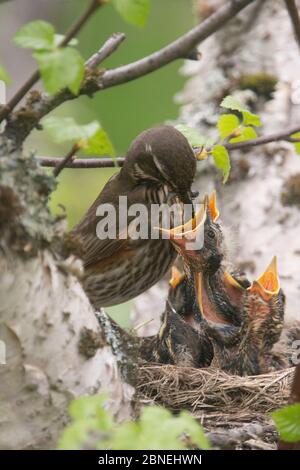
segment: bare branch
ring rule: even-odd
[[[285,0],[286,7],[290,17],[294,31],[295,36],[298,44],[300,48],[300,18],[299,14],[295,0]]]
[[[40,77],[40,73],[37,69],[21,87],[10,100],[7,104],[0,109],[0,123],[4,120],[32,87],[36,84]],[[106,2],[99,0],[92,0],[92,2],[86,10],[81,16],[70,28],[58,46],[63,47],[69,43],[71,39],[75,37],[87,21],[98,8]]]
[[[87,61],[86,66],[86,67],[95,68],[113,53],[119,46],[124,40],[126,36],[125,35],[124,33],[115,33],[109,38],[107,40],[99,50]]]
[[[111,157],[94,157],[90,158],[77,158],[73,160],[68,161],[65,166],[66,168],[79,169],[102,168],[106,168],[121,167],[124,161],[124,157],[113,158]],[[44,167],[56,167],[63,160],[59,157],[36,157],[40,164]]]
[[[121,84],[135,79],[152,72],[160,68],[177,59],[188,56],[190,52],[200,43],[220,29],[225,23],[231,19],[247,6],[253,2],[253,0],[232,0],[227,2],[213,14],[197,26],[176,40],[160,50],[142,59],[132,63],[112,70],[108,70],[103,76],[101,80],[102,84],[101,88],[106,88]]]
[[[75,155],[75,154],[79,149],[79,148],[78,144],[74,144],[70,150],[66,155],[64,158],[60,159],[60,160],[57,165],[53,171],[53,175],[56,177],[57,177],[66,165],[74,159],[76,158]]]
[[[79,94],[91,96],[95,92],[133,80],[150,73],[166,65],[175,60],[186,56],[201,42],[219,30],[222,26],[255,0],[230,0],[222,7],[199,25],[194,28],[167,46],[156,52],[135,62],[114,69],[92,74],[87,73]],[[5,135],[9,138],[14,141],[16,146],[20,146],[31,131],[43,117],[58,106],[67,101],[78,98],[68,90],[64,90],[52,97],[45,96],[37,103],[32,106],[30,102],[24,108],[11,117],[6,127]],[[26,111],[32,111],[27,118]]]

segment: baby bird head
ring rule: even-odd
[[[254,281],[248,289],[245,297],[244,308],[244,320],[247,324],[247,328],[251,330],[253,338],[259,339],[264,350],[270,350],[274,344],[279,338],[283,328],[284,312],[284,295],[280,287],[280,282],[278,274],[276,257],[274,257],[263,274],[258,279]]]
[[[199,209],[193,218],[189,220],[186,224],[178,226],[170,230],[164,229],[160,229],[164,234],[168,236],[182,259],[184,264],[185,270],[190,276],[198,273],[209,272],[213,273],[217,271],[221,264],[223,257],[222,247],[223,238],[220,226],[217,222],[219,216],[219,212],[216,205],[216,196],[214,191],[209,198],[206,194]]]

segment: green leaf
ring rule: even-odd
[[[257,137],[257,133],[256,132],[252,127],[245,127],[241,126],[240,131],[240,135],[236,137],[230,139],[230,143],[234,143],[246,141],[253,139],[254,139]]]
[[[3,67],[0,64],[0,80],[1,80],[8,84],[9,83],[11,82],[11,78]]]
[[[280,410],[270,413],[276,425],[278,431],[282,440],[286,442],[293,442],[300,441],[300,403],[288,406]]]
[[[78,420],[68,426],[65,430],[58,443],[58,449],[63,450],[80,450],[86,441],[87,443],[90,433],[97,430],[97,420],[94,418],[90,418],[88,419],[84,419]]]
[[[167,449],[178,450],[186,449],[186,443],[183,438],[184,434],[189,434],[193,443],[203,449],[209,449],[209,443],[206,438],[201,427],[189,413],[185,412],[180,413],[177,417],[173,416],[169,411],[161,407],[155,406],[151,406],[143,409],[139,421],[135,423],[123,423],[116,429],[115,434],[112,440],[112,448],[124,450],[127,449],[134,450],[163,450]],[[159,428],[156,424],[159,423]]]
[[[214,141],[213,139],[201,135],[197,129],[189,127],[184,125],[179,124],[174,127],[179,131],[185,136],[189,143],[192,147],[197,147],[208,146],[213,145]]]
[[[79,92],[80,86],[84,76],[84,60],[78,51],[70,47],[59,49],[50,52],[42,51],[35,52],[33,56],[38,62],[40,72],[46,89],[49,94],[54,94],[62,89],[67,87],[72,93],[76,94]]]
[[[100,129],[100,125],[97,121],[93,121],[88,124],[84,125],[78,125],[74,119],[70,117],[66,117],[62,118],[49,116],[43,119],[42,123],[43,127],[47,130],[55,142],[62,143],[67,141],[80,142],[82,146],[87,145],[87,141],[95,135]]]
[[[220,116],[217,126],[221,137],[225,138],[232,134],[233,132],[240,124],[238,117],[232,114],[227,114]]]
[[[257,127],[261,126],[262,124],[262,122],[259,116],[250,112],[251,111],[244,111],[246,110],[242,111],[243,119],[243,124],[246,126],[251,125]]]
[[[223,183],[225,184],[227,181],[230,173],[231,165],[230,161],[230,157],[227,150],[224,146],[220,145],[216,145],[212,150],[212,153],[216,167],[222,171],[223,173]]]
[[[82,419],[86,418],[95,417],[96,413],[98,407],[102,408],[105,404],[107,400],[107,397],[103,395],[97,395],[93,396],[84,396],[79,398],[70,403],[69,410],[70,416],[74,419]]]
[[[65,35],[59,34],[55,34],[54,39],[54,43],[55,47],[58,47],[64,39],[65,37]],[[79,42],[77,38],[73,38],[68,42],[68,46],[76,46],[80,43]]]
[[[88,141],[82,148],[82,149],[86,155],[97,155],[101,156],[106,155],[111,156],[115,156],[115,151],[113,146],[107,134],[103,129],[99,129]]]
[[[176,416],[164,408],[156,406],[150,406],[143,409],[139,418],[135,421],[128,421],[120,423],[116,423],[109,412],[105,410],[106,396],[100,395],[77,398],[70,404],[69,411],[73,422],[67,426],[59,442],[59,449],[79,449],[86,445],[98,449],[127,450],[158,450],[167,449],[180,450],[185,449],[191,444],[202,449],[209,449],[210,445],[201,427],[189,412],[182,412]],[[187,433],[190,440],[184,439]]]
[[[49,23],[45,21],[41,20],[37,20],[26,24],[19,29],[13,38],[14,42],[19,46],[25,48],[29,48],[37,50],[49,50],[53,49],[54,45],[55,31],[53,26]]]
[[[199,448],[205,450],[209,450],[211,447],[209,441],[206,436],[202,428],[191,414],[183,410],[179,415],[177,419],[180,423],[185,432],[189,435],[190,439],[193,443],[195,445]]]
[[[148,17],[150,9],[150,0],[113,0],[113,4],[118,12],[123,18],[126,22],[139,26],[144,26]]]
[[[250,125],[258,127],[262,125],[262,123],[260,117],[246,109],[236,98],[230,95],[228,95],[222,101],[220,106],[229,109],[233,110],[238,111],[243,115],[243,124],[247,126]]]
[[[138,424],[134,422],[125,422],[118,426],[115,430],[115,432],[111,440],[111,448],[114,450],[139,450],[141,449],[139,445],[140,435],[141,432]]]
[[[294,142],[294,146],[297,154],[300,154],[300,141],[298,142]],[[300,140],[300,132],[298,132],[292,135],[290,136],[294,138],[299,138]]]
[[[222,101],[220,106],[225,108],[228,109],[235,110],[240,112],[247,111],[236,98],[230,95],[227,95]]]

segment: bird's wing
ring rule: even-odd
[[[107,184],[81,221],[78,225],[74,227],[70,234],[71,238],[76,241],[81,245],[82,256],[85,268],[104,259],[112,256],[121,250],[126,248],[130,249],[127,238],[122,239],[116,235],[120,234],[126,234],[128,225],[135,217],[129,217],[120,224],[118,216],[119,210],[119,195],[114,189],[119,187],[117,179],[113,177]],[[116,238],[111,239],[107,238],[102,239],[97,236],[97,228],[101,227],[97,224],[105,224],[107,220],[107,215],[96,215],[96,211],[99,206],[105,204],[111,204],[115,207],[117,219],[115,227]],[[132,204],[143,201],[145,196],[145,189],[144,185],[140,185],[120,195],[126,195],[128,207]],[[117,194],[117,196],[110,196],[113,195]]]

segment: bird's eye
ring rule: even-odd
[[[208,230],[207,235],[210,239],[214,239],[215,238],[215,234],[213,230],[209,229],[211,230]]]

